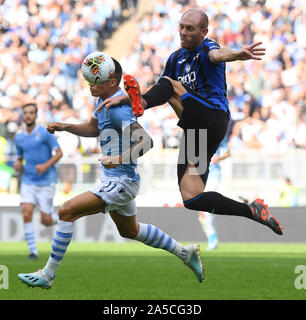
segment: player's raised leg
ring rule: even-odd
[[[140,91],[140,87],[137,81],[133,76],[129,75],[125,75],[124,78],[124,85],[125,89],[128,94],[131,101],[132,106],[132,110],[135,116],[139,117],[143,115],[145,107],[146,107],[145,101],[143,99]]]
[[[117,211],[113,210],[110,214],[117,227],[120,234],[123,237],[139,241],[149,246],[165,250],[175,255],[187,265],[195,274],[199,282],[204,281],[204,268],[201,261],[199,245],[193,244],[185,247],[159,228],[151,224],[139,223],[136,222],[136,215],[128,216],[124,216],[121,211],[121,215]]]
[[[216,225],[216,215],[212,214],[208,212],[199,211],[199,221],[203,231],[207,237],[208,243],[206,250],[213,250],[217,248],[218,246],[218,239]],[[205,189],[211,191],[217,191],[220,181],[220,177],[217,173],[217,169],[218,171],[220,169],[215,166],[217,165],[211,165],[210,168],[209,176],[207,181]]]
[[[155,106],[162,105],[169,101],[169,99],[173,96],[174,92],[173,85],[168,77],[164,77],[160,78],[156,85],[155,85],[143,95],[141,95],[140,87],[137,81],[133,76],[129,75],[125,75],[123,79],[124,79],[124,85],[125,89],[129,96],[131,102],[132,108],[133,113],[138,117],[144,114],[144,110]]]
[[[241,216],[246,217],[269,227],[277,234],[282,235],[283,233],[283,229],[278,220],[272,216],[268,208],[261,199],[257,199],[250,204],[250,205],[233,200],[222,195],[220,193],[211,191],[203,192],[204,187],[201,187],[200,178],[198,175],[188,174],[188,167],[193,167],[195,165],[189,164],[180,182],[180,190],[183,200],[184,206],[189,209],[193,210],[209,212],[215,214]]]
[[[84,216],[94,214],[101,212],[104,212],[105,204],[102,199],[91,192],[88,191],[73,198],[65,203],[59,210],[59,219],[52,242],[51,253],[47,263],[43,269],[33,273],[26,273],[18,274],[18,278],[29,286],[34,287],[40,287],[46,289],[50,288],[52,286],[56,271],[60,264],[73,237],[73,222]]]

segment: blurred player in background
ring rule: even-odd
[[[54,213],[53,203],[55,192],[55,188],[57,181],[57,174],[55,165],[63,155],[62,151],[55,137],[51,134],[43,127],[36,124],[37,114],[37,105],[34,103],[30,103],[23,106],[23,120],[26,126],[25,130],[15,136],[15,140],[17,151],[17,159],[14,165],[14,169],[20,173],[23,169],[20,194],[20,200],[24,223],[25,232],[25,236],[30,252],[29,259],[38,259],[38,253],[36,243],[34,226],[32,221],[34,206],[40,207],[41,223],[46,226],[50,226],[56,223],[58,219],[58,215]],[[23,167],[23,161],[25,162],[24,170]]]
[[[42,270],[32,273],[19,274],[18,278],[30,286],[35,286],[47,289],[51,287],[58,267],[73,236],[73,223],[81,217],[102,212],[108,212],[115,223],[121,236],[139,241],[149,246],[163,249],[175,255],[180,259],[193,271],[200,282],[204,280],[203,267],[199,255],[199,247],[195,244],[184,247],[167,234],[154,225],[136,222],[136,205],[135,198],[139,191],[140,178],[137,168],[137,159],[153,147],[152,139],[139,124],[129,105],[120,105],[109,110],[104,109],[99,113],[95,110],[91,119],[88,123],[80,124],[52,123],[48,125],[48,131],[52,133],[56,131],[66,131],[80,136],[93,137],[100,136],[100,144],[102,153],[101,162],[102,173],[101,178],[101,184],[88,191],[77,196],[66,202],[59,210],[59,219],[52,243],[51,255],[46,265]],[[97,108],[104,99],[125,94],[119,87],[122,75],[121,65],[115,60],[115,72],[113,77],[105,83],[98,85],[89,85],[92,96],[99,97]]]
[[[300,188],[297,186],[293,185],[291,179],[287,177],[286,179],[285,177],[285,183],[283,187],[281,188],[280,197],[279,206],[284,207],[293,207],[298,206],[299,195],[300,193]]]
[[[206,191],[217,191],[219,187],[221,180],[221,169],[220,162],[230,157],[230,151],[226,142],[226,137],[221,143],[217,151],[213,157],[212,157],[209,169],[209,173],[207,183],[205,187]],[[208,242],[207,250],[212,250],[216,249],[218,245],[218,241],[216,225],[216,215],[207,212],[199,211],[199,221],[203,230],[206,235]]]
[[[272,216],[267,206],[262,199],[255,199],[250,205],[236,201],[224,196],[217,192],[204,192],[209,170],[209,165],[212,157],[217,150],[227,131],[230,114],[227,96],[227,90],[225,62],[241,60],[261,60],[261,56],[265,54],[265,48],[260,47],[261,41],[237,50],[226,48],[221,48],[216,41],[206,38],[209,20],[205,12],[199,9],[190,9],[183,14],[179,23],[179,31],[181,43],[181,48],[171,54],[167,61],[163,74],[157,83],[143,95],[141,95],[140,88],[135,78],[129,75],[124,76],[124,85],[129,97],[120,97],[105,100],[101,105],[100,110],[105,106],[109,108],[120,103],[131,101],[133,113],[137,116],[141,116],[146,109],[169,102],[179,118],[178,124],[183,130],[177,167],[177,172],[179,188],[185,207],[192,210],[209,212],[214,214],[240,216],[248,218],[267,226],[279,235],[283,234],[282,228],[277,219]]]

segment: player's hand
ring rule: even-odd
[[[17,172],[21,171],[23,163],[22,164],[22,160],[17,160],[14,164],[13,166],[16,172],[17,170]]]
[[[64,124],[62,123],[56,122],[52,122],[47,125],[47,131],[52,134],[54,134],[55,131],[62,131],[66,130],[64,128]]]
[[[126,104],[127,102],[127,96],[123,95],[125,96],[118,96],[105,99],[99,106],[97,109],[97,112],[100,113],[103,107],[106,107],[108,110],[111,106],[112,107],[122,104]]]
[[[41,175],[42,174],[48,169],[46,165],[44,164],[39,164],[35,166],[36,170],[38,173],[39,174]]]
[[[120,165],[121,161],[119,154],[118,156],[104,156],[99,159],[99,160],[104,167],[107,168],[115,168]]]
[[[171,83],[173,87],[174,91],[173,97],[175,95],[180,98],[183,94],[184,95],[187,91],[183,85],[181,81],[174,80],[171,78],[167,76],[164,76],[162,77],[168,79]]]
[[[262,60],[260,56],[266,55],[265,54],[266,49],[261,47],[257,47],[259,46],[263,43],[261,42],[257,42],[249,46],[236,51],[236,60],[247,60],[251,59],[258,60]]]

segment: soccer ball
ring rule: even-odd
[[[81,70],[84,77],[90,84],[97,85],[101,84],[105,82],[111,78],[115,70],[115,66],[112,58],[103,52],[94,52],[85,57],[82,64]]]

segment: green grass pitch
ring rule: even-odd
[[[30,288],[20,282],[17,278],[17,273],[32,272],[44,266],[49,256],[51,243],[39,243],[38,247],[40,254],[39,260],[31,261],[26,259],[28,252],[25,242],[9,243],[0,242],[0,265],[8,266],[9,274],[9,288],[0,290],[0,300],[111,300],[221,300],[225,299],[230,300],[264,299],[275,300],[306,300],[306,289],[296,289],[295,280],[298,275],[294,272],[297,265],[306,265],[306,244],[282,243],[221,243],[216,251],[205,252],[206,243],[201,243],[201,254],[205,267],[205,279],[204,283],[199,283],[194,275],[179,259],[165,251],[148,247],[134,241],[121,243],[71,243],[58,271],[52,288],[44,291],[40,288]]]

